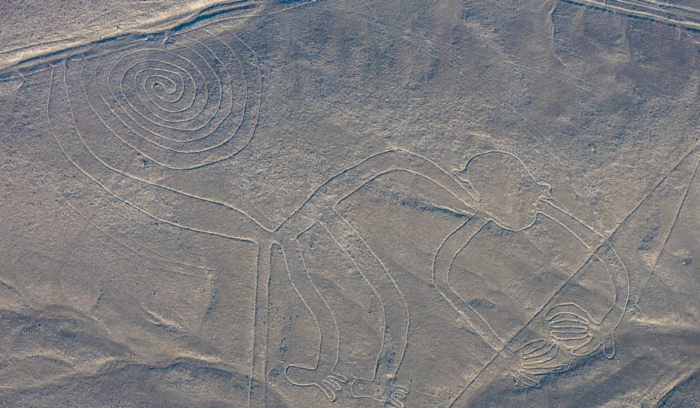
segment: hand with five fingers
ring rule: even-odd
[[[396,385],[394,379],[383,381],[378,380],[370,381],[359,379],[355,379],[351,385],[352,395],[356,398],[371,398],[384,404],[388,404],[398,408],[404,408],[404,402],[409,392],[408,388]]]
[[[293,384],[300,386],[315,386],[321,389],[326,395],[330,402],[336,401],[336,392],[342,389],[341,384],[347,383],[347,378],[341,375],[334,373],[330,368],[318,367],[315,369],[310,369],[298,366],[288,365],[285,371],[286,378]]]
[[[514,352],[507,347],[502,350],[500,357],[504,359],[505,363],[507,369],[517,382],[524,386],[536,388],[540,386],[538,377],[544,375],[562,372],[569,369],[569,365],[558,360],[558,345],[548,343],[544,340],[537,340],[529,343]]]
[[[603,323],[599,324],[595,323],[588,312],[574,303],[564,303],[552,307],[545,316],[545,320],[549,322],[550,334],[554,340],[561,344],[568,351],[575,356],[588,356],[594,354],[602,345],[606,357],[613,358],[615,351],[612,330],[606,327]]]

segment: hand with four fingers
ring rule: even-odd
[[[573,355],[579,357],[593,355],[601,346],[607,358],[613,358],[615,353],[613,333],[604,323],[605,319],[599,324],[595,323],[588,312],[574,303],[564,303],[552,307],[545,316],[545,320],[549,322],[550,334],[552,338]]]
[[[341,385],[348,382],[347,378],[341,375],[334,373],[329,367],[317,367],[315,370],[297,366],[290,365],[285,369],[285,374],[288,380],[293,384],[300,386],[315,386],[321,389],[326,395],[330,402],[336,401],[336,392],[342,389]]]
[[[540,386],[539,376],[562,372],[569,369],[568,364],[562,362],[557,358],[559,349],[557,344],[548,343],[544,340],[537,340],[529,343],[514,352],[507,347],[502,350],[500,357],[503,358],[507,369],[517,382],[523,386],[536,388]]]
[[[396,385],[394,379],[369,381],[360,379],[353,380],[351,388],[353,397],[358,398],[371,398],[384,404],[388,404],[397,408],[404,408],[404,402],[409,392],[408,388]]]

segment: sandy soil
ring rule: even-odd
[[[0,4],[0,328],[0,406],[15,407],[507,407],[687,407],[699,405],[700,333],[700,217],[700,144],[698,134],[700,5],[691,0],[659,4],[643,0],[443,1],[383,0],[129,2],[13,0]]]

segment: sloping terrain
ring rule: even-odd
[[[699,166],[700,4],[693,1],[483,0],[414,1],[383,0],[128,2],[11,0],[0,7],[0,407],[144,407],[620,407],[695,406],[700,355]]]

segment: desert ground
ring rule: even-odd
[[[700,2],[693,0],[413,0],[64,1],[8,0],[0,1],[0,407],[242,407],[246,408],[685,407],[700,407]]]

